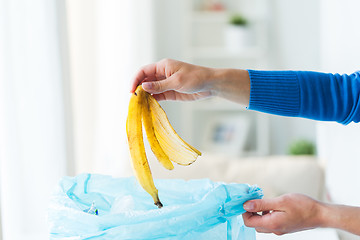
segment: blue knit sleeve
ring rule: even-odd
[[[248,109],[285,116],[300,117],[323,121],[336,121],[345,124],[352,122],[360,122],[360,72],[356,72],[350,75],[345,75],[304,71],[265,71],[249,70],[251,87],[250,96],[250,100]]]

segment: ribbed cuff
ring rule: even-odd
[[[249,105],[248,109],[279,115],[288,116],[298,116],[300,107],[300,91],[297,76],[294,71],[268,71],[248,70],[250,78],[250,84],[251,84]]]

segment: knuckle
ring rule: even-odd
[[[167,58],[165,58],[160,61],[160,62],[165,64],[169,64],[171,61],[171,59]]]
[[[142,78],[145,78],[146,74],[145,72],[146,66],[141,66],[143,67],[139,68],[137,77],[138,76]]]
[[[292,193],[288,193],[290,194],[286,194],[285,193],[284,198],[288,200],[293,198],[296,194]]]
[[[162,85],[158,82],[154,82],[154,90],[159,91],[161,92],[162,90]]]
[[[181,85],[182,87],[182,81],[180,76],[176,75],[177,76],[173,76],[171,80],[171,88],[172,90],[176,90],[180,88]]]
[[[181,75],[177,75],[176,79],[175,77],[175,82],[177,85],[181,85],[184,81],[184,77]]]
[[[290,201],[291,201],[291,195],[287,194],[285,195],[284,195],[281,197],[279,202],[281,203],[279,204],[284,204]]]
[[[243,217],[244,225],[248,227],[254,227],[254,225],[251,221],[250,218]]]
[[[274,230],[278,229],[279,225],[277,222],[270,222],[268,226],[270,229]]]
[[[244,225],[248,227],[251,227],[251,224],[249,223],[250,222],[244,219]]]

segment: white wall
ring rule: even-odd
[[[360,186],[360,177],[359,173],[360,165],[360,150],[359,146],[360,138],[360,128],[359,124],[352,124],[345,126],[335,123],[322,123],[318,125],[318,137],[319,155],[321,159],[326,165],[326,182],[331,199],[336,202],[340,203],[360,206],[360,195],[358,190]]]
[[[360,70],[360,63],[359,59],[360,51],[360,33],[359,28],[360,24],[359,15],[360,2],[356,0],[345,0],[341,1],[337,0],[326,0],[328,1],[321,0],[321,67],[323,71],[349,73]]]
[[[156,34],[154,34],[154,42],[155,50],[154,54],[156,59],[159,60],[163,58],[168,58],[181,59],[183,54],[182,50],[184,41],[183,33],[185,24],[184,22],[186,14],[185,11],[186,8],[185,3],[187,1],[167,0],[159,0],[153,1],[154,7],[154,26]]]
[[[319,0],[306,0],[300,1],[274,0],[270,6],[271,10],[270,39],[270,68],[284,70],[319,70],[320,57],[319,44],[320,40],[319,27],[319,9],[320,5]],[[316,142],[316,122],[306,119],[270,116],[271,142],[271,154],[282,154],[286,153],[291,142],[298,139],[305,139]]]
[[[358,190],[360,186],[360,177],[359,173],[360,165],[360,150],[359,146],[360,138],[360,124],[352,124],[345,126],[336,123],[330,124],[321,123],[318,127],[318,140],[320,157],[327,162],[327,184],[331,195],[334,201],[341,203],[348,204],[360,205],[360,194]],[[360,21],[359,16],[360,2],[355,0],[347,0],[343,1],[333,0],[323,0],[321,3],[321,31],[321,52],[322,68],[324,71],[345,73],[350,73],[360,69],[360,30],[359,32]]]
[[[299,0],[295,1],[279,0],[272,0],[272,4],[267,4],[271,7],[270,40],[270,65],[272,69],[286,69],[319,70],[320,54],[319,41],[320,37],[319,30],[319,0]],[[155,2],[155,42],[156,50],[155,55],[157,60],[166,57],[180,59],[183,57],[182,47],[184,42],[183,30],[186,25],[184,24],[186,13],[185,1],[165,0],[160,0]],[[316,142],[316,122],[302,119],[288,118],[272,116],[270,119],[271,137],[270,141],[271,143],[270,150],[271,154],[285,154],[291,141],[301,138]],[[180,111],[176,111],[171,108],[181,108],[180,104],[170,103],[162,103],[166,109],[170,119],[174,125],[181,126],[180,119]],[[180,135],[182,129],[178,128]]]
[[[334,202],[345,204],[360,206],[360,194],[358,190],[360,186],[360,177],[359,173],[360,165],[360,150],[359,146],[360,138],[360,124],[351,124],[347,126],[343,126],[335,123],[323,123],[318,125],[318,134],[317,134],[319,150],[319,155],[326,164],[326,183],[331,197]],[[350,73],[360,69],[360,30],[359,32],[360,21],[358,13],[360,8],[360,2],[355,0],[321,0],[321,67],[323,71],[345,73]],[[359,239],[358,237],[344,232],[340,232],[342,239]]]
[[[271,13],[270,46],[271,61],[270,66],[277,69],[318,70],[319,66],[319,25],[319,9],[320,5],[319,0],[299,0],[295,1],[279,0],[273,0],[273,4],[270,5],[271,9]]]

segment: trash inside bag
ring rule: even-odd
[[[52,198],[48,215],[48,220],[50,227],[50,239],[62,239],[66,240],[85,239],[97,240],[152,239],[195,239],[199,240],[217,239],[248,240],[255,239],[255,229],[247,228],[243,223],[241,214],[245,212],[243,208],[243,203],[252,199],[258,199],[262,197],[262,190],[256,186],[250,186],[246,184],[229,184],[214,182],[206,179],[185,181],[176,179],[156,180],[155,184],[159,191],[159,196],[164,206],[160,210],[154,205],[151,196],[142,189],[135,178],[113,178],[109,176],[93,174],[82,174],[75,177],[65,177],[60,181],[59,186]]]

